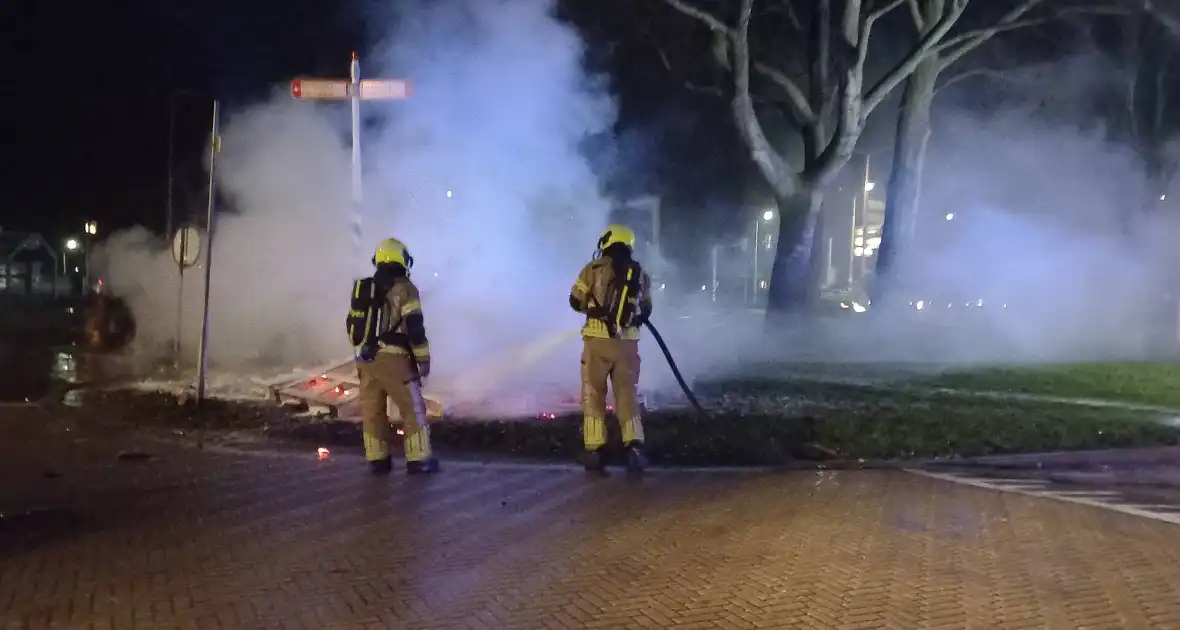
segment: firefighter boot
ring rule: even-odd
[[[392,461],[390,456],[386,456],[385,458],[367,462],[369,463],[370,472],[375,475],[383,475],[391,473],[392,469]]]
[[[606,463],[605,456],[601,447],[597,449],[585,451],[581,456],[580,460],[584,468],[587,473],[597,473],[601,474],[605,471]]]
[[[642,448],[642,442],[638,441],[631,441],[626,448],[627,460],[627,471],[633,473],[640,473],[648,466],[649,462]]]
[[[440,464],[437,458],[432,456],[424,460],[406,462],[406,471],[408,475],[426,474],[435,473],[440,471]]]

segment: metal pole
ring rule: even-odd
[[[187,229],[182,232],[177,232],[182,234],[179,261],[177,262],[178,268],[178,286],[176,320],[176,332],[174,348],[174,363],[178,366],[181,360],[182,339],[184,279],[185,263],[187,256]]]
[[[861,196],[853,195],[851,207],[851,216],[848,248],[848,256],[847,281],[850,289],[856,281],[856,274],[855,270],[857,263],[855,253],[855,246],[857,233],[859,208],[863,202],[863,190]],[[864,186],[864,182],[862,182],[862,189]]]
[[[83,274],[85,283],[83,293],[85,295],[90,292],[92,286],[90,274],[90,259],[91,239],[89,235],[82,236],[83,256]]]
[[[355,260],[361,275],[366,275],[368,267],[365,263],[362,238],[363,206],[362,172],[360,139],[361,131],[360,106],[360,75],[359,56],[354,51],[350,66],[350,85],[349,94],[351,109],[352,143],[351,151],[352,189],[353,213],[351,226]]]
[[[867,214],[869,193],[868,186],[870,179],[870,170],[871,154],[866,154],[865,159],[865,170],[864,179],[862,187],[860,224],[862,228],[867,227]],[[860,262],[860,277],[862,278],[866,275],[868,268],[868,257],[862,255]],[[868,237],[867,229],[863,230],[866,245]],[[856,227],[854,224],[854,235]]]
[[[712,301],[716,302],[718,283],[718,245],[713,245],[711,252],[712,282]]]
[[[174,176],[173,172],[174,154],[175,99],[175,93],[169,93],[168,113],[169,117],[168,124],[167,149],[167,185],[165,238],[173,238],[173,196]]]
[[[213,239],[215,231],[214,219],[215,199],[215,179],[216,157],[220,147],[219,124],[219,101],[215,99],[213,103],[213,115],[210,154],[208,189],[208,202],[206,228],[207,232],[205,249],[206,253],[204,281],[203,312],[198,363],[197,406],[204,400],[207,363],[207,355],[211,277],[211,265],[213,258]]]
[[[760,227],[760,216],[755,217],[753,252],[753,269],[751,285],[752,289],[752,298],[753,306],[757,306],[758,298],[758,254],[760,247],[759,235]]]

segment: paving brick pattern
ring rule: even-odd
[[[67,449],[52,476],[43,474],[54,458],[21,469],[7,432],[0,440],[5,480],[0,506],[44,509],[39,526],[0,525],[0,630],[59,628],[126,630],[439,628],[549,630],[576,628],[782,629],[1180,629],[1180,527],[1089,507],[973,488],[896,472],[835,472],[762,475],[663,473],[635,482],[619,477],[592,481],[575,472],[454,465],[434,478],[368,478],[353,458],[259,457],[153,447],[158,457],[148,462],[114,461],[112,445],[73,433],[36,452],[45,454]],[[26,456],[36,438],[24,435]]]

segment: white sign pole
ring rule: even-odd
[[[207,219],[206,223],[207,237],[204,278],[203,314],[199,349],[197,394],[196,403],[198,407],[204,401],[206,379],[211,278],[211,265],[213,258],[213,240],[215,232],[214,216],[215,202],[215,179],[216,157],[220,149],[219,119],[220,115],[219,101],[214,99],[209,171]]]
[[[350,233],[356,261],[360,275],[369,275],[369,266],[363,243],[363,183],[360,135],[361,131],[360,102],[367,100],[400,100],[410,97],[410,85],[407,81],[391,80],[361,80],[359,56],[353,52],[350,68],[349,79],[293,79],[291,89],[293,97],[302,100],[316,100],[349,101],[351,110],[351,181],[353,210],[350,220]]]
[[[352,142],[351,153],[353,213],[351,219],[351,228],[355,260],[359,278],[367,275],[368,267],[365,263],[363,240],[363,190],[360,139],[361,129],[360,106],[361,97],[359,56],[354,51],[350,66],[350,84],[349,95],[351,110]]]
[[[199,235],[196,229],[190,226],[182,226],[173,234],[172,247],[172,254],[178,266],[179,279],[177,299],[176,322],[176,334],[174,346],[174,366],[178,368],[181,360],[182,339],[184,280],[184,272],[186,268],[194,264],[200,249],[199,242]]]

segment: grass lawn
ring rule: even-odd
[[[935,376],[923,377],[912,382],[917,385],[968,390],[1010,392],[1060,397],[1097,399],[1174,408],[1180,409],[1180,364],[1162,363],[1080,363],[1042,366],[1018,366],[945,372]]]

